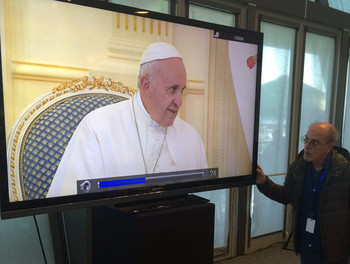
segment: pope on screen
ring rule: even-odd
[[[70,141],[60,163],[48,193],[47,197],[52,197],[77,194],[77,180],[144,174],[150,174],[164,172],[207,168],[205,150],[201,138],[196,130],[177,116],[179,110],[182,104],[182,94],[186,86],[186,71],[181,56],[173,46],[163,42],[157,42],[150,45],[143,53],[140,63],[140,69],[138,81],[139,92],[131,99],[98,109],[88,114],[80,123]]]

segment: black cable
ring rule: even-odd
[[[35,222],[36,228],[38,235],[39,240],[41,247],[42,252],[45,264],[47,264],[47,261],[44,248],[43,245],[41,237],[38,226],[36,217],[34,214],[33,217]]]

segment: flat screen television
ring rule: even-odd
[[[258,124],[263,35],[261,33],[138,9],[101,1],[73,0],[68,1],[28,0],[2,1],[1,28],[1,74],[0,111],[1,159],[0,163],[1,217],[8,218],[103,205],[148,201],[212,190],[255,184],[257,159]],[[74,175],[79,179],[73,186],[77,193],[47,197],[47,191],[59,166],[62,153],[55,149],[60,143],[64,151],[67,142],[62,139],[54,141],[55,136],[41,119],[53,96],[69,96],[68,88],[79,88],[82,83],[95,83],[94,91],[105,90],[105,86],[122,87],[131,92],[125,97],[130,98],[137,89],[137,80],[141,55],[148,45],[159,41],[169,43],[178,49],[187,71],[186,88],[182,97],[182,106],[177,116],[190,124],[198,133],[203,143],[207,165],[203,168],[165,170],[150,174],[132,172],[93,179],[85,179],[83,175]],[[135,155],[124,149],[124,156],[129,157],[127,166],[138,166]],[[52,110],[53,120],[66,120],[58,110]],[[40,135],[28,136],[25,132],[39,128]],[[88,106],[80,106],[79,114]],[[119,138],[128,137],[129,132]],[[176,153],[185,156],[189,153]]]

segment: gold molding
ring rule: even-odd
[[[86,76],[82,78],[84,79],[79,79],[64,83],[61,84],[53,89],[52,94],[56,97],[69,92],[74,92],[81,91],[87,89],[91,90],[95,89],[99,90],[100,89],[107,91],[121,92],[130,96],[133,96],[137,91],[127,86],[120,82],[113,81],[109,78],[107,79],[103,77],[98,77],[100,78],[94,77],[90,78]]]
[[[135,33],[137,30],[137,18],[135,15],[133,18],[133,24]]]
[[[22,65],[34,66],[39,67],[47,67],[59,69],[76,70],[84,71],[88,69],[87,68],[75,67],[70,66],[66,66],[50,64],[40,63],[27,61],[17,60],[13,60],[11,61],[15,64]]]
[[[125,30],[128,30],[129,29],[129,25],[128,16],[126,13],[124,17],[125,25]]]
[[[123,14],[116,12],[115,23],[115,28],[119,30],[132,32],[137,33],[149,33],[151,36],[155,31],[158,36],[164,35],[165,37],[169,37],[169,32],[171,29],[171,23],[144,17],[131,16],[127,14]]]
[[[120,14],[118,13],[116,13],[116,27],[119,28],[120,28]]]
[[[87,75],[90,69],[77,67],[48,64],[33,62],[29,61],[13,60],[12,63],[12,73],[13,79],[27,80],[42,81],[46,82],[51,81],[60,83],[65,81],[74,79],[78,77]]]

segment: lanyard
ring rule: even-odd
[[[322,174],[316,187],[317,188],[313,188],[313,186],[311,176],[311,163],[308,167],[308,177],[312,194],[313,194],[314,199],[321,188],[322,185],[328,172],[328,169],[324,169],[323,173]],[[313,215],[313,211],[311,208],[311,216]]]
[[[308,175],[311,191],[317,193],[320,189],[322,185],[324,180],[325,180],[326,174],[328,173],[328,169],[324,169],[323,173],[322,174],[316,187],[316,189],[313,188],[311,176],[311,163],[308,167]]]

